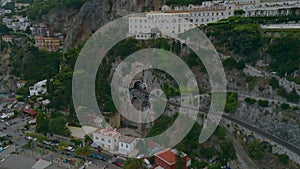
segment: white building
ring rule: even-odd
[[[184,32],[188,30],[197,26],[204,25],[212,22],[216,22],[222,19],[225,19],[229,17],[234,15],[234,4],[222,3],[208,3],[201,6],[190,5],[187,7],[176,7],[173,9],[165,4],[162,8],[162,11],[158,12],[151,12],[144,14],[146,15],[133,16],[129,18],[129,36],[135,36],[136,39],[147,39],[154,38],[162,36],[173,36]]]
[[[31,24],[28,20],[28,18],[27,17],[23,17],[15,16],[13,19],[9,18],[3,18],[2,21],[7,27],[14,30],[15,31],[25,31]]]
[[[131,137],[123,136],[122,136],[119,141],[119,153],[125,155],[129,155],[134,149],[136,145],[136,139]]]
[[[17,88],[21,88],[25,86],[26,85],[26,81],[21,80],[17,82]]]
[[[93,134],[93,139],[94,143],[98,145],[99,146],[104,149],[109,150],[115,151],[118,150],[119,141],[121,136],[122,135],[118,132],[114,130],[106,129],[97,129]]]
[[[35,95],[37,96],[42,95],[47,93],[47,80],[43,80],[43,81],[38,82],[35,84],[33,85],[35,86],[30,86],[29,89],[30,96],[34,96]]]
[[[293,13],[299,15],[300,13],[300,4],[294,4],[292,5],[280,5],[270,6],[256,7],[250,8],[246,10],[245,11],[245,16],[248,17],[258,17],[275,16],[285,16],[293,14]]]

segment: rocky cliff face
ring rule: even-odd
[[[159,10],[162,5],[164,4],[165,0],[90,0],[85,3],[80,10],[70,22],[69,24],[67,33],[65,41],[65,50],[66,50],[72,47],[76,47],[79,43],[83,42],[92,34],[96,31],[102,26],[111,21],[119,17],[127,15],[131,13],[137,12],[141,12],[145,8],[149,10]]]

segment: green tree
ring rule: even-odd
[[[224,159],[228,160],[229,159],[233,160],[237,158],[236,155],[235,150],[233,146],[232,142],[228,141],[224,141],[226,142],[223,142],[219,145],[221,145],[222,155],[221,153],[221,158]]]
[[[0,33],[1,31],[0,35],[3,34],[1,35],[5,35],[10,34],[8,33],[12,30],[10,29],[6,26],[6,25],[1,22],[0,25]]]
[[[246,97],[245,99],[245,103],[246,102],[252,105],[256,103],[256,100],[251,98]]]
[[[289,157],[285,154],[280,154],[279,156],[278,154],[278,159],[281,164],[288,164],[289,162]]]
[[[71,134],[69,130],[66,126],[67,122],[66,118],[62,116],[55,118],[50,120],[48,127],[48,132],[54,134],[56,134],[64,136],[69,136]]]
[[[49,118],[45,113],[38,113],[36,122],[36,132],[46,134],[48,132],[48,128]]]
[[[258,102],[259,106],[264,107],[268,107],[269,106],[269,102],[266,100],[259,100]]]
[[[247,151],[249,154],[249,156],[255,159],[259,160],[263,158],[264,154],[264,148],[262,144],[256,139],[254,140],[249,143],[248,144]]]
[[[279,87],[279,83],[277,79],[274,77],[272,77],[269,81],[269,85],[271,86],[273,90],[277,89]]]
[[[237,67],[237,63],[235,59],[233,58],[228,58],[223,61],[223,65],[226,69],[231,70],[236,68]]]
[[[278,75],[283,76],[287,73],[288,74],[289,74],[299,69],[300,57],[299,58],[300,48],[300,44],[299,37],[297,36],[286,36],[280,38],[274,39],[274,41],[268,48],[267,52],[271,57],[271,61],[269,65],[270,69],[273,71],[277,72]]]
[[[238,106],[238,95],[237,93],[229,92],[227,95],[227,97],[225,107],[225,112],[228,113],[234,113],[236,110]]]
[[[128,158],[124,163],[124,164],[123,168],[126,169],[146,169],[146,168],[143,164],[142,159],[138,159]]]
[[[92,152],[89,146],[86,146],[82,147],[77,148],[76,152],[75,150],[76,155],[83,156],[84,157],[88,157]]]
[[[71,142],[75,144],[75,146],[80,146],[82,143],[83,142],[79,139],[73,139],[75,138],[71,139]]]
[[[295,87],[291,92],[287,94],[287,99],[288,101],[297,103],[300,97],[297,93],[295,89]]]
[[[289,108],[289,104],[283,103],[279,106],[284,110],[290,109]]]
[[[67,147],[69,146],[69,144],[65,142],[60,142],[58,145],[58,150],[62,150]]]
[[[43,136],[38,136],[37,139],[38,142],[41,143],[47,139],[47,137],[42,135]]]

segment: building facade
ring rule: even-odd
[[[136,39],[148,39],[155,38],[163,36],[173,36],[185,32],[190,29],[197,27],[195,26],[205,25],[209,23],[216,22],[222,19],[225,19],[229,17],[234,15],[234,4],[224,3],[213,3],[204,3],[202,6],[190,5],[186,7],[182,6],[176,7],[170,7],[166,5],[162,6],[162,11],[156,12],[150,12],[143,15],[129,17],[129,36],[135,36]]]
[[[134,149],[136,145],[136,139],[131,137],[123,136],[122,136],[119,141],[119,153],[123,155],[127,155],[128,156]]]
[[[118,150],[119,141],[121,136],[122,135],[118,132],[114,130],[106,129],[97,129],[93,134],[93,139],[94,143],[101,147],[102,148],[108,150],[114,151]]]
[[[60,43],[60,39],[56,37],[47,37],[37,36],[33,39],[35,39],[35,46],[39,48],[41,50],[51,51],[54,52],[59,50],[61,46]]]

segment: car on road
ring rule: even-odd
[[[109,160],[105,157],[101,156],[97,154],[91,154],[90,157],[104,161],[108,161]]]
[[[116,161],[112,162],[113,165],[114,163],[114,165],[122,168],[123,166],[124,165]]]

